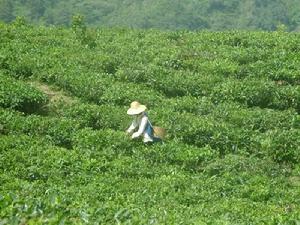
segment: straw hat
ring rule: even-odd
[[[139,114],[143,112],[147,109],[145,105],[141,105],[139,102],[135,101],[134,101],[130,104],[130,108],[127,110],[127,114],[130,115],[135,115]]]

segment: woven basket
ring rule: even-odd
[[[166,136],[166,130],[164,128],[156,126],[153,126],[154,134],[154,136],[160,138],[160,139],[164,139]]]

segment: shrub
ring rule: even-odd
[[[140,143],[135,142],[130,140],[130,136],[126,135],[125,132],[110,130],[105,130],[93,131],[90,129],[84,129],[76,133],[72,140],[73,147],[82,151],[99,151],[105,156],[111,159],[115,158],[119,154],[132,154],[136,149],[140,147]]]
[[[165,105],[170,109],[175,112],[187,112],[192,113],[196,115],[207,115],[211,113],[215,110],[216,106],[209,98],[205,97],[200,98],[194,97],[187,95],[189,96],[185,96],[179,97],[166,99],[163,101],[163,105]]]
[[[163,97],[163,95],[159,92],[151,89],[143,85],[128,83],[127,83],[116,82],[111,84],[104,90],[103,94],[99,99],[99,103],[102,104],[125,105],[129,106],[131,102],[136,100],[149,107],[150,107],[154,105],[159,105]]]
[[[261,147],[263,151],[264,151],[277,162],[283,163],[284,162],[289,163],[296,164],[300,162],[300,157],[299,153],[300,149],[300,140],[299,138],[300,132],[298,129],[294,129],[286,130],[274,129],[276,130],[271,130],[264,135],[260,140]]]
[[[281,111],[273,109],[264,109],[257,107],[250,108],[250,109],[236,103],[225,102],[214,106],[210,116],[221,121],[225,121],[235,126],[246,129],[253,130],[257,130],[261,132],[265,132],[271,129],[280,128],[284,129],[288,129],[292,127],[296,128],[300,126],[299,121],[300,117],[295,110],[285,110]]]
[[[130,119],[126,113],[126,109],[123,107],[104,105],[98,106],[100,105],[84,104],[76,104],[66,107],[61,108],[58,113],[59,115],[73,120],[80,121],[80,123],[87,127],[90,127],[96,129],[104,129],[125,130],[128,125],[129,127]]]
[[[154,118],[154,121],[161,126],[166,127],[169,138],[177,139],[187,144],[194,145],[200,147],[210,146],[212,148],[218,150],[221,155],[231,152],[237,152],[245,150],[251,152],[257,145],[253,138],[258,133],[240,128],[238,128],[225,122],[221,122],[214,119],[208,116],[204,116],[200,117],[189,113],[178,113],[165,109],[164,108],[161,112],[151,113],[151,118]]]
[[[225,82],[214,88],[212,94],[212,98],[215,102],[230,101],[235,101],[244,104],[249,107],[257,106],[262,108],[266,108],[271,107],[276,95],[276,90],[275,86],[270,83],[260,80],[246,79],[242,81],[234,80],[229,80]]]
[[[158,143],[148,148],[140,150],[145,155],[146,159],[158,164],[165,163],[171,165],[177,165],[186,170],[191,171],[199,171],[202,165],[207,163],[214,158],[215,154],[217,154],[216,150],[213,149],[208,146],[202,147],[202,148],[182,143],[178,141],[174,140],[166,140],[166,142],[162,144]]]
[[[285,87],[278,88],[278,90],[276,94],[276,96],[272,105],[273,108],[278,109],[283,109],[294,108],[298,113],[299,115],[300,111],[300,87],[298,86],[283,86]]]
[[[29,113],[37,112],[43,106],[48,102],[47,96],[38,90],[24,83],[0,74],[0,105],[1,107],[17,109],[17,110]]]
[[[4,133],[11,134],[24,134],[39,137],[43,137],[55,145],[62,146],[67,148],[71,148],[71,138],[76,131],[80,129],[82,125],[78,121],[64,118],[52,118],[33,115],[27,116],[11,111],[4,110],[0,110],[0,117],[3,128]]]

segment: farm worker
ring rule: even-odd
[[[130,126],[127,130],[126,133],[131,134],[131,138],[134,139],[143,136],[143,142],[146,143],[151,143],[159,141],[161,141],[161,139],[157,137],[154,137],[154,132],[153,127],[149,120],[147,113],[145,112],[147,108],[146,107],[146,106],[141,104],[137,101],[133,101],[130,106],[131,107],[127,110],[127,114],[133,117],[133,120]],[[137,129],[136,133],[134,131]]]

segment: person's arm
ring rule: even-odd
[[[130,127],[125,131],[130,134],[136,129],[137,126],[137,123],[136,119],[134,119],[131,124]]]
[[[140,136],[144,133],[148,120],[148,117],[146,116],[144,116],[141,120],[138,131],[132,134],[132,138],[136,138]]]

